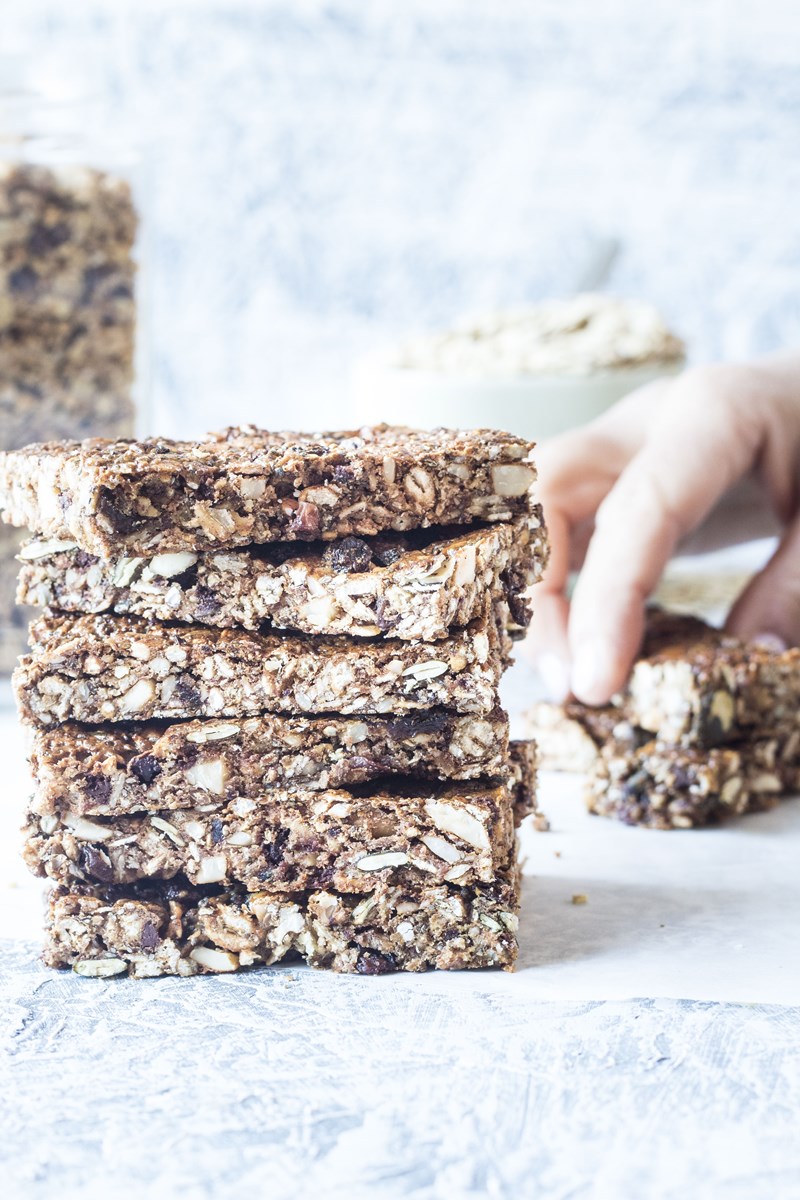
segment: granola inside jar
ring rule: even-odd
[[[135,162],[115,149],[114,154],[63,127],[77,116],[47,105],[40,97],[22,89],[0,95],[0,450],[15,449],[32,442],[93,437],[132,437],[135,431],[140,350],[137,341],[138,214],[132,184]],[[0,527],[0,675],[9,674],[26,645],[27,611],[14,605],[16,556],[22,538],[18,530]]]

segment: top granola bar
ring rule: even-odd
[[[72,539],[86,551],[110,559],[123,549],[137,553],[191,551],[283,540],[312,540],[478,521],[507,521],[527,511],[535,470],[530,460],[533,444],[510,434],[487,430],[418,430],[383,425],[354,431],[314,434],[265,432],[252,427],[226,430],[195,443],[161,439],[43,443],[0,455],[0,508],[6,521],[52,537]]]

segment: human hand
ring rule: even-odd
[[[724,492],[751,473],[763,489],[763,505],[785,529],[777,551],[763,571],[747,587],[730,612],[727,628],[744,638],[771,636],[792,645],[800,638],[800,356],[782,356],[745,366],[713,366],[690,369],[674,380],[660,381],[634,392],[589,425],[542,444],[538,458],[539,492],[551,538],[551,560],[544,581],[536,589],[533,621],[525,652],[533,657],[554,699],[563,699],[570,690],[585,703],[603,704],[624,684],[643,638],[645,605],[678,543],[707,519]],[[582,568],[570,603],[565,592],[570,569]]]

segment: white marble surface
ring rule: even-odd
[[[89,981],[45,970],[36,959],[41,886],[18,863],[16,827],[27,786],[21,740],[10,713],[0,718],[0,759],[5,765],[0,864],[0,1126],[0,1154],[15,1197],[182,1197],[215,1200],[233,1195],[463,1198],[483,1196],[622,1197],[794,1197],[800,1162],[795,1116],[800,1099],[800,930],[796,919],[800,800],[720,830],[661,834],[622,827],[584,814],[575,782],[546,776],[541,790],[554,830],[525,836],[526,865],[519,971],[373,979],[335,977],[294,966],[241,976],[159,981]],[[521,667],[511,692],[527,690]],[[576,892],[587,894],[586,906],[570,903]]]

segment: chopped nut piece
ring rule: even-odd
[[[128,964],[121,958],[97,958],[76,961],[73,965],[73,972],[85,977],[93,977],[106,978],[128,972]]]

